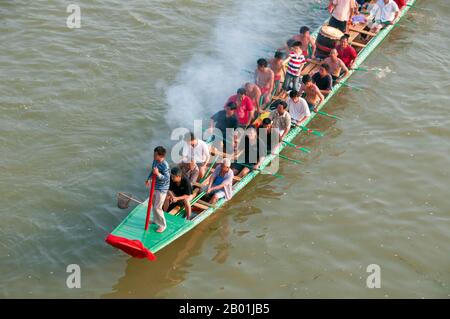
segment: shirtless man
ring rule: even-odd
[[[302,93],[304,92],[306,95],[305,99],[308,104],[310,111],[318,112],[317,111],[317,106],[318,106],[322,103],[324,99],[324,95],[320,92],[319,88],[314,84],[310,75],[308,74],[309,75],[304,75],[302,79],[302,84],[299,92]]]
[[[260,88],[255,84],[253,83],[246,83],[245,85],[246,95],[251,99],[258,114],[261,113],[262,113],[262,111],[260,103],[261,95],[262,95],[261,92]]]
[[[278,95],[281,91],[285,75],[285,67],[283,63],[283,56],[284,58],[283,52],[279,51],[278,50],[275,54],[274,58],[269,61],[270,68],[271,68],[274,73],[274,85],[276,86],[276,90],[275,95]]]
[[[263,99],[262,106],[267,105],[271,101],[274,84],[274,72],[268,67],[268,63],[266,59],[259,59],[257,62],[257,68],[255,71],[255,82],[258,86],[260,88]]]
[[[341,77],[341,73],[342,69],[344,72],[343,78],[348,77],[349,71],[344,62],[338,57],[338,53],[336,49],[334,48],[330,51],[330,55],[321,63],[329,65],[329,70],[332,77],[334,83],[338,83]]]
[[[305,57],[313,59],[315,58],[316,47],[316,43],[314,38],[310,36],[310,30],[307,26],[303,26],[300,28],[300,32],[299,34],[294,36],[292,40],[298,41],[302,43],[302,50]],[[311,46],[311,55],[309,49]]]

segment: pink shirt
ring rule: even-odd
[[[247,125],[247,124],[249,120],[250,112],[254,111],[254,108],[252,100],[247,96],[244,96],[241,105],[237,107],[236,112],[236,117],[238,120],[239,124],[243,125]],[[232,95],[228,100],[226,104],[233,102],[237,104],[237,99],[238,95]]]
[[[350,18],[352,10],[356,8],[356,5],[355,0],[333,0],[333,4],[335,7],[332,13],[332,16],[336,19],[340,21],[348,21]]]

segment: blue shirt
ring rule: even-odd
[[[156,162],[158,161],[154,160],[152,166],[152,170],[155,166],[159,171],[159,175],[156,177],[155,190],[166,192],[169,190],[170,182],[170,169],[168,164],[165,160],[161,162]],[[150,172],[148,179],[151,180],[152,176],[152,172]]]

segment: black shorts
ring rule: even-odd
[[[329,21],[329,26],[333,27],[338,29],[344,33],[346,33],[347,27],[347,21],[342,21],[338,20],[332,16]]]
[[[252,164],[243,163],[245,164],[245,165],[238,163],[232,163],[231,166],[231,168],[236,170],[240,172],[241,171],[245,168],[249,168],[251,172],[252,169],[249,167],[247,166],[252,166]]]

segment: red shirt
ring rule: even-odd
[[[236,112],[236,117],[238,120],[239,124],[243,125],[247,125],[247,124],[249,120],[250,112],[254,111],[254,108],[252,100],[247,96],[244,96],[241,105],[237,107]],[[237,104],[237,99],[238,95],[232,95],[228,100],[226,104],[233,102]]]
[[[338,53],[338,57],[342,60],[347,67],[350,67],[351,62],[357,57],[357,53],[355,49],[350,45],[348,45],[345,49],[340,46],[340,45],[336,47]]]
[[[402,9],[405,5],[406,7],[406,0],[394,0],[398,6],[400,8],[398,9]]]

